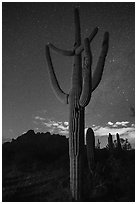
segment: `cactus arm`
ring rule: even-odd
[[[92,88],[92,82],[91,69],[92,59],[90,47],[90,43],[88,38],[87,37],[84,41],[85,58],[83,68],[84,69],[83,72],[83,84],[82,91],[79,103],[83,107],[87,106],[91,98]]]
[[[65,50],[55,47],[53,44],[49,43],[48,42],[48,46],[56,52],[65,56],[74,56],[74,51],[69,50]]]
[[[54,91],[57,98],[62,102],[66,104],[68,104],[68,94],[64,93],[60,87],[54,71],[54,70],[51,59],[49,48],[50,47],[46,46],[46,56],[48,67],[50,77],[51,83],[53,90]]]
[[[91,34],[88,36],[90,37],[88,37],[90,42],[91,42],[97,33],[98,31],[98,27],[95,27]]]
[[[89,36],[88,38],[90,43],[91,42],[97,33],[98,31],[98,27],[96,27]],[[82,45],[75,49],[76,56],[77,55],[82,53],[84,49],[84,45],[82,43]]]
[[[103,72],[105,61],[105,59],[107,55],[109,43],[109,34],[107,31],[104,35],[104,39],[103,40],[101,53],[98,61],[97,66],[93,74],[92,87],[92,92],[94,91],[99,84],[101,80]]]
[[[78,8],[75,8],[74,14],[74,18],[75,30],[75,49],[80,46],[81,42],[81,36],[80,21],[79,12]]]

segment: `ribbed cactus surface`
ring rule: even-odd
[[[92,56],[90,48],[90,43],[98,32],[98,28],[95,28],[88,38],[84,38],[84,42],[81,42],[81,35],[80,22],[79,11],[77,7],[74,12],[75,37],[75,41],[74,46],[72,50],[63,50],[56,47],[49,42],[46,46],[46,55],[48,66],[49,73],[52,87],[56,95],[62,103],[69,104],[70,109],[69,114],[69,145],[70,167],[70,185],[72,196],[75,201],[81,201],[82,197],[83,165],[84,138],[85,120],[85,108],[90,101],[91,95],[98,85],[101,79],[103,71],[105,60],[108,51],[108,47],[109,35],[107,31],[104,35],[104,40],[103,40],[101,53],[95,71],[92,73],[91,67],[92,63]],[[50,48],[57,52],[66,56],[73,56],[74,58],[72,74],[71,87],[68,95],[62,90],[56,77],[51,59],[50,52]],[[82,59],[82,53],[84,50],[84,59]]]

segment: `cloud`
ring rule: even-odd
[[[116,128],[112,127],[105,126],[107,127],[100,127],[97,129],[96,130],[93,126],[93,129],[96,137],[97,136],[101,136],[99,137],[104,136],[108,136],[109,133],[113,134],[111,135],[116,135],[116,133],[119,133],[120,136],[126,138],[128,138],[130,140],[134,138],[135,138],[135,127],[132,126],[132,125],[129,127],[120,127]]]
[[[116,122],[115,125],[127,126],[126,125],[130,123],[127,121],[123,121],[121,122]]]
[[[46,119],[38,116],[35,116],[36,121],[37,120],[44,121]]]
[[[120,136],[123,137],[130,139],[134,139],[135,137],[135,124],[131,124],[130,126],[128,121],[122,121],[120,122],[118,121],[114,123],[110,121],[109,121],[105,127],[93,125],[90,126],[93,130],[95,134],[95,136],[99,136],[100,137],[104,136],[108,136],[109,133],[113,134],[111,135],[116,135],[116,133],[119,133]],[[67,138],[69,135],[69,124],[67,121],[61,122],[63,121],[57,121],[36,116],[35,119],[38,122],[39,120],[39,123],[45,129],[45,131],[49,131],[50,133],[55,134],[66,135]],[[85,135],[88,128],[87,126],[85,129]],[[36,126],[38,123],[36,123],[34,120]]]
[[[110,121],[111,122],[106,123],[110,126],[116,127],[120,126],[122,126],[126,127],[128,123],[129,125],[129,122],[127,121],[122,121],[120,122],[118,121],[114,123]]]
[[[53,121],[53,124],[51,121],[51,125],[54,125],[52,126],[57,127],[59,124],[58,123]]]
[[[113,125],[113,123],[111,122],[106,123],[109,125]]]
[[[114,124],[113,127],[116,128],[119,126],[116,124]]]
[[[48,127],[52,127],[53,125],[49,123],[44,122],[43,124]]]
[[[67,138],[69,134],[68,130],[60,130],[60,134],[63,135],[65,135]]]
[[[109,121],[106,125],[107,126],[101,127],[103,126],[95,126],[91,125],[90,128],[91,126],[94,132],[95,136],[99,137],[103,139],[103,141],[106,141],[102,138],[107,137],[108,137],[109,133],[111,133],[114,137],[114,138],[116,137],[116,133],[119,133],[120,137],[125,139],[126,137],[130,143],[134,146],[135,138],[135,124],[131,124],[127,121],[118,122],[118,121],[114,123]],[[85,134],[86,132],[88,128],[86,128],[85,130]]]
[[[59,128],[63,130],[68,130],[69,128],[69,126],[65,126],[62,124],[63,125],[58,125],[58,129]]]
[[[68,122],[64,122],[64,125],[67,126],[70,124]]]
[[[129,131],[130,133],[130,131],[134,131],[135,130],[134,127],[130,127],[116,128],[102,127],[98,128],[96,131],[95,129],[96,134],[100,135],[98,136],[103,136],[108,134],[111,133],[113,135],[118,132],[119,134],[123,134]]]
[[[50,119],[42,118],[38,116],[35,117],[36,122],[38,119],[39,123],[40,126],[41,124],[45,130],[48,131],[53,134],[57,134],[64,135],[68,136],[69,123],[67,121],[63,122],[59,121],[55,121]],[[38,123],[37,123],[34,121],[35,124],[38,124]]]

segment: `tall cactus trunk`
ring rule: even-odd
[[[76,201],[81,201],[82,199],[82,189],[83,183],[82,185],[83,177],[83,160],[84,142],[84,108],[83,108],[79,106],[78,108],[76,104],[74,104],[70,114],[69,132],[69,146],[70,164],[70,187],[73,199]]]
[[[81,54],[74,56],[74,60],[71,86],[72,88],[70,92],[70,101],[69,99],[70,106],[69,127],[69,147],[70,153],[69,151],[70,159],[70,187],[72,194],[73,199],[77,201],[78,201],[82,200],[81,196],[82,190],[82,175],[83,171],[82,170],[83,162],[82,155],[83,157],[84,141],[84,108],[80,106],[79,101],[81,95],[82,87],[82,67]],[[77,9],[76,9],[74,14],[75,24],[75,48],[79,46],[80,46],[81,41],[80,24],[79,14]]]

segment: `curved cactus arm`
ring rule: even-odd
[[[55,47],[53,44],[49,43],[48,42],[48,46],[56,52],[65,56],[74,56],[74,51],[69,50],[65,50]]]
[[[66,104],[68,104],[68,94],[64,93],[60,87],[54,71],[54,70],[51,59],[49,48],[50,47],[46,46],[46,56],[48,67],[50,77],[51,83],[53,90],[55,93],[55,94],[60,101]]]
[[[88,38],[87,37],[84,41],[85,58],[84,60],[83,71],[83,84],[82,91],[79,103],[83,107],[87,106],[91,98],[92,88],[92,78],[91,73],[92,75],[91,71],[92,57],[90,47],[90,43]]]
[[[105,59],[107,55],[109,44],[109,34],[107,31],[104,35],[104,39],[103,40],[101,53],[99,59],[95,70],[93,74],[92,87],[92,92],[94,91],[99,84],[101,80],[103,72],[105,61]]]
[[[89,36],[88,38],[90,43],[96,35],[98,31],[98,27],[96,27]],[[84,49],[84,45],[82,43],[82,45],[75,49],[76,56],[77,55],[82,53]]]

